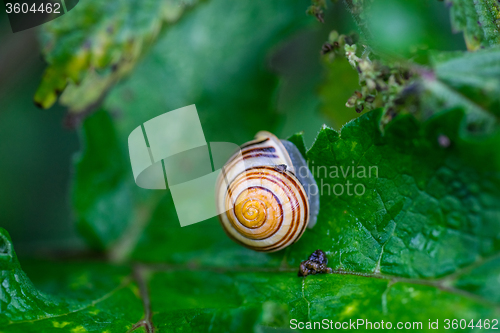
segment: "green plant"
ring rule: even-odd
[[[463,30],[469,51],[430,51],[419,48],[400,50],[381,38],[373,1],[345,1],[359,28],[358,34],[331,32],[325,44],[313,52],[322,53],[319,82],[294,82],[292,94],[321,106],[323,116],[332,124],[344,124],[339,131],[323,125],[309,149],[301,133],[290,137],[307,160],[321,190],[321,207],[316,228],[306,231],[300,241],[282,251],[270,254],[257,253],[234,244],[222,231],[216,218],[180,229],[170,192],[145,190],[135,185],[128,160],[127,137],[136,126],[163,112],[196,103],[202,121],[208,119],[204,128],[207,141],[247,142],[258,130],[277,130],[281,127],[277,96],[286,89],[285,80],[265,65],[270,53],[295,33],[321,25],[304,11],[329,24],[325,1],[314,1],[309,9],[304,1],[127,1],[83,1],[69,14],[44,26],[41,39],[48,65],[34,101],[48,108],[62,91],[61,102],[68,107],[68,118],[80,135],[81,150],[75,157],[70,199],[80,234],[102,260],[18,260],[8,232],[0,227],[0,332],[40,332],[62,329],[69,332],[264,331],[269,327],[290,328],[292,319],[298,322],[366,320],[373,322],[421,322],[426,332],[430,321],[439,321],[439,331],[445,331],[445,320],[464,319],[468,325],[500,318],[500,133],[497,120],[500,115],[500,37],[498,4],[491,0],[450,1],[453,28]],[[317,249],[325,251],[334,274],[297,278],[300,262]],[[298,116],[304,123],[316,115],[306,107]],[[354,90],[344,86],[345,81],[360,85]]]

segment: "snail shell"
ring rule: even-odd
[[[257,251],[266,252],[272,252],[280,250],[290,245],[299,239],[307,226],[311,228],[315,225],[319,207],[319,195],[309,193],[312,185],[316,186],[314,179],[304,159],[294,144],[288,141],[280,140],[271,133],[262,131],[257,134],[255,139],[241,146],[241,152],[237,153],[231,157],[224,167],[218,180],[216,198],[220,222],[226,233],[234,240],[244,246]]]

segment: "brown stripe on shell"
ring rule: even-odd
[[[263,157],[276,159],[280,159],[280,156],[279,156],[275,154],[261,154],[247,155],[245,156],[246,152],[242,152],[241,154],[242,155],[236,154],[229,159],[229,160],[223,168],[223,170],[230,170],[235,167],[238,163],[240,163],[244,160],[257,157]],[[261,148],[255,148],[257,150]]]
[[[254,145],[260,144],[270,140],[270,138],[266,138],[258,141],[254,140],[240,146],[240,149],[243,149],[251,146]]]
[[[273,147],[256,147],[258,148],[253,148],[247,149],[243,151],[242,150],[242,155],[249,154],[253,152],[265,152],[272,153],[276,152],[276,149]]]
[[[257,157],[276,158],[280,158],[279,157],[278,155],[271,154],[257,153],[255,154],[247,155],[243,155],[243,160],[244,160]]]

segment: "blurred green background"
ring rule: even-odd
[[[12,34],[6,14],[2,13],[0,17],[0,174],[0,225],[9,231],[19,255],[35,255],[68,248],[80,250],[86,248],[75,230],[69,196],[72,156],[79,148],[77,130],[64,127],[65,109],[57,105],[48,110],[38,109],[33,102],[33,96],[39,84],[45,66],[37,39],[37,29],[32,29]],[[329,33],[333,28],[344,34],[356,29],[354,21],[341,2],[329,3],[324,25],[311,18],[311,23],[288,40],[279,44],[268,57],[266,64],[281,78],[278,90],[274,92],[277,117],[276,134],[283,138],[304,130],[306,145],[310,146],[323,123],[337,129],[351,119],[358,116],[354,110],[345,107],[345,103],[359,84],[357,74],[345,60],[329,64],[320,55],[321,46],[327,39]],[[448,10],[443,2],[432,0],[412,0],[400,1],[392,0],[376,2],[369,11],[374,18],[372,30],[374,42],[389,53],[409,57],[420,63],[427,63],[426,53],[429,49],[446,50],[465,50],[462,34],[454,34],[451,28]],[[304,15],[309,2],[304,0]]]

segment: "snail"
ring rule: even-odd
[[[311,228],[315,225],[319,208],[319,198],[316,183],[302,155],[294,144],[285,140],[280,140],[270,132],[260,131],[256,136],[254,140],[240,146],[241,151],[233,155],[223,168],[216,185],[216,197],[219,219],[224,230],[228,236],[238,243],[253,250],[263,252],[274,252],[282,249],[296,242],[302,235],[306,227]],[[311,193],[311,188],[316,188],[315,193]]]

